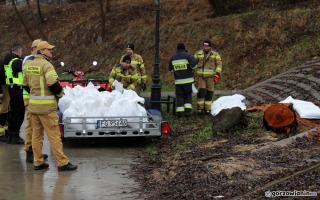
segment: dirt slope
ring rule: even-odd
[[[212,11],[206,0],[187,0],[183,1],[171,0],[169,1],[161,1],[160,20],[160,72],[162,85],[173,85],[172,76],[167,69],[167,62],[175,51],[177,42],[184,41],[189,51],[194,53],[201,48],[201,43],[204,38],[209,38],[213,40],[215,47],[220,53],[223,59],[224,65],[223,75],[218,87],[229,89],[242,89],[269,78],[274,75],[292,68],[318,54],[320,45],[319,36],[320,14],[318,1],[309,1],[303,4],[294,4],[285,7],[257,8],[240,13],[212,19]],[[105,41],[100,39],[100,29],[99,4],[94,1],[83,3],[60,5],[42,5],[42,12],[46,22],[40,24],[27,10],[25,5],[19,5],[18,8],[30,29],[31,35],[35,38],[42,37],[39,28],[43,31],[49,41],[57,46],[54,61],[56,67],[61,60],[71,67],[84,68],[91,64],[92,60],[98,60],[101,75],[108,75],[112,67],[124,52],[124,47],[127,42],[133,42],[136,46],[136,52],[143,56],[148,70],[150,84],[152,83],[151,76],[153,71],[155,48],[155,4],[151,1],[132,0],[134,1],[120,0],[111,2],[111,12],[106,14],[106,24],[107,28]],[[25,54],[29,53],[30,40],[10,5],[0,5],[0,20],[1,34],[0,49],[2,57],[9,50],[13,41],[22,43],[26,49]],[[37,16],[36,6],[32,4],[33,12]]]

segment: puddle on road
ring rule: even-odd
[[[43,148],[43,153],[47,153],[49,156],[48,162],[50,166],[48,170],[35,171],[32,164],[25,162],[25,153],[22,149],[22,145],[9,145],[5,143],[0,143],[0,175],[1,179],[0,186],[0,199],[24,199],[28,200],[59,199],[63,200],[68,199],[109,199],[139,199],[139,194],[135,192],[139,184],[130,179],[128,173],[130,166],[133,162],[132,158],[136,150],[143,147],[144,141],[125,139],[106,140],[104,139],[93,141],[68,141],[64,143],[64,151],[72,163],[78,165],[77,171],[65,172],[58,172],[56,166],[55,160],[49,148],[49,144],[46,139]]]

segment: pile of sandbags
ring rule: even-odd
[[[67,117],[95,117],[97,118],[91,119],[93,123],[100,119],[99,117],[112,117],[135,116],[147,116],[147,112],[145,108],[138,103],[144,104],[144,98],[138,96],[136,92],[131,90],[125,90],[120,83],[115,83],[116,89],[111,92],[106,91],[100,92],[98,91],[98,87],[93,85],[91,82],[86,87],[76,86],[73,88],[68,87],[64,88],[65,95],[60,99],[58,105],[60,110],[63,114],[63,120]],[[131,120],[137,120],[133,118],[127,118],[129,125]],[[81,119],[74,119],[72,123],[77,122],[75,121],[81,122]]]

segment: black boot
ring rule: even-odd
[[[32,147],[29,147],[29,150],[26,151],[26,162],[29,163],[33,163],[34,157]],[[48,158],[48,155],[46,154],[42,154],[42,155],[44,159],[44,160]]]
[[[58,171],[69,171],[76,170],[77,169],[77,165],[74,165],[69,162],[69,163],[63,166],[59,166],[58,169]]]
[[[188,118],[191,116],[191,112],[185,112],[185,117]]]
[[[33,163],[34,158],[33,157],[33,152],[31,147],[30,146],[29,150],[26,151],[26,162],[29,163]]]
[[[49,168],[49,164],[48,164],[44,162],[43,164],[38,166],[34,166],[34,170],[38,170],[47,169]]]
[[[11,144],[12,140],[12,132],[8,130],[5,130],[5,134],[7,137],[7,144]]]
[[[21,137],[20,139],[19,133],[21,132],[17,131],[19,132],[11,132],[12,136],[12,140],[11,144],[15,145],[16,144],[24,144],[24,141]],[[9,133],[10,135],[10,130]]]
[[[2,135],[1,137],[0,135],[0,142],[7,142],[7,136],[6,135]]]

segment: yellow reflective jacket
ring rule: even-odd
[[[54,93],[50,91],[49,87],[58,81],[58,76],[53,66],[48,58],[43,55],[37,54],[35,59],[25,64],[24,77],[23,86],[30,86],[30,90],[29,97],[30,97],[29,101],[28,112],[36,114],[47,114],[53,111],[57,111],[57,101]]]
[[[131,58],[131,65],[136,69],[138,77],[137,78],[137,84],[146,83],[147,81],[147,76],[146,71],[142,57],[138,54],[134,53],[130,56]],[[120,62],[121,62],[124,55],[123,55],[120,60]]]
[[[109,81],[111,85],[116,80],[122,83],[124,88],[134,90],[137,85],[137,82],[138,76],[135,68],[131,66],[127,69],[123,69],[125,68],[120,64],[118,64],[114,66],[109,76]]]
[[[221,73],[222,69],[222,62],[219,53],[211,49],[207,54],[202,50],[198,51],[194,56],[195,57],[197,61],[196,70],[197,70],[196,73],[199,77],[212,77],[216,72]]]

